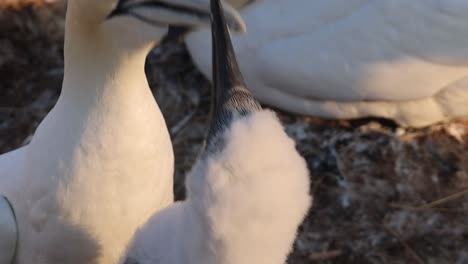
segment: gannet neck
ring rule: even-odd
[[[31,142],[30,159],[35,163],[28,167],[34,168],[43,163],[41,150],[47,149],[49,153],[48,162],[52,168],[43,167],[45,176],[53,181],[59,181],[68,188],[67,195],[73,196],[75,187],[80,189],[75,195],[82,195],[82,188],[96,189],[113,186],[124,191],[126,184],[143,184],[172,188],[173,153],[167,128],[161,112],[149,88],[144,69],[145,59],[152,45],[138,47],[116,44],[105,28],[78,30],[74,27],[68,27],[66,32],[65,49],[65,71],[61,94],[57,103],[38,128]],[[152,198],[154,202],[159,199],[163,204],[172,201],[172,196],[165,193],[155,193]],[[52,178],[55,173],[61,176],[56,179]],[[106,194],[94,193],[98,196]]]
[[[102,25],[92,28],[76,25],[67,18],[65,49],[65,72],[61,95],[57,103],[38,127],[28,147],[22,176],[18,183],[22,188],[12,199],[13,206],[29,201],[31,203],[18,208],[17,214],[19,235],[19,246],[18,263],[67,263],[71,264],[90,263],[117,263],[134,231],[145,222],[151,214],[173,202],[172,188],[173,162],[173,151],[165,121],[149,87],[144,71],[145,58],[152,43],[137,46],[115,41],[119,34]]]
[[[24,261],[41,258],[48,248],[57,248],[56,241],[72,246],[62,251],[60,263],[116,263],[123,252],[127,243],[137,228],[144,223],[153,212],[165,207],[172,202],[173,151],[165,122],[150,90],[143,70],[144,58],[141,54],[128,54],[122,57],[110,58],[111,53],[104,51],[100,53],[83,54],[83,56],[95,56],[96,64],[69,65],[66,71],[61,95],[57,103],[38,128],[29,146],[24,181],[24,185],[37,186],[34,190],[17,196],[13,202],[24,200],[36,201],[32,213],[20,210],[18,216],[20,235],[19,241],[31,241],[32,245],[22,243],[20,259]],[[73,58],[84,63],[88,57]],[[30,228],[41,230],[40,234]],[[77,231],[74,226],[82,228]]]
[[[146,51],[141,52],[121,54],[103,49],[98,49],[101,51],[74,51],[69,53],[65,63],[65,69],[61,99],[65,98],[69,95],[74,102],[78,102],[78,99],[85,100],[95,100],[111,93],[115,96],[128,94],[134,92],[135,89],[149,89],[144,71],[144,66]]]
[[[67,26],[70,25],[83,27],[92,27],[98,24],[108,15],[110,10],[116,6],[116,1],[112,0],[98,0],[100,1],[92,0],[67,0],[67,10],[66,14],[67,20]]]
[[[112,88],[114,93],[123,92],[118,90],[120,87],[126,90],[135,89],[143,85],[142,81],[146,82],[146,78],[144,74],[144,65],[146,57],[154,43],[148,43],[137,46],[127,45],[115,39],[114,35],[101,27],[94,29],[82,28],[71,25],[67,27],[65,38],[64,55],[65,56],[63,91],[64,93],[69,89],[77,90],[85,93],[90,97],[96,96],[105,89]],[[135,85],[134,81],[138,81],[140,85]]]

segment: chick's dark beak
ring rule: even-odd
[[[252,96],[245,83],[239,67],[226,23],[226,20],[222,11],[222,6],[219,0],[211,0],[212,22],[212,57],[213,61],[212,110],[212,119],[206,142],[208,149],[213,148],[217,148],[220,139],[217,135],[229,128],[233,120],[242,116],[247,116],[262,109],[258,101]]]

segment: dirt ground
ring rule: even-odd
[[[296,139],[298,148],[306,158],[311,172],[311,186],[315,204],[300,229],[298,237],[288,263],[293,264],[318,263],[324,264],[371,263],[397,264],[401,263],[468,264],[468,187],[468,120],[456,120],[421,129],[402,129],[389,121],[372,119],[349,121],[334,121],[292,116],[285,113],[279,113],[290,135]],[[46,4],[42,1],[2,0],[0,4],[0,154],[28,143],[36,127],[54,104],[59,94],[63,72],[63,7]],[[184,197],[184,175],[191,167],[200,148],[207,125],[210,94],[210,84],[194,67],[182,43],[166,42],[154,49],[148,59],[147,74],[155,96],[164,114],[171,132],[176,157],[175,190],[178,200]]]

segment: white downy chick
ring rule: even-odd
[[[309,194],[309,176],[305,161],[298,153],[293,140],[287,136],[280,122],[272,111],[263,110],[247,89],[238,67],[228,32],[221,13],[219,0],[212,0],[213,63],[214,89],[214,115],[209,132],[204,152],[188,176],[188,197],[186,201],[177,203],[154,215],[146,225],[138,231],[133,242],[129,247],[125,264],[250,264],[254,263],[271,264],[284,264],[292,246],[298,227],[308,211],[311,201]]]

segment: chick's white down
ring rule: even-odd
[[[224,18],[220,11],[221,5],[219,0],[211,0],[213,53],[213,59],[215,81],[212,88],[213,113],[204,151],[188,176],[188,197],[186,201],[178,203],[154,215],[150,220],[136,235],[127,255],[126,264],[170,263],[175,264],[244,264],[253,263],[280,264],[284,263],[291,248],[299,225],[305,216],[310,204],[308,171],[305,161],[297,152],[294,141],[287,136],[280,122],[273,112],[262,109],[245,86],[242,75],[239,70]]]
[[[188,176],[188,199],[172,206],[153,216],[143,228],[139,230],[128,252],[128,263],[148,264],[159,263],[184,264],[246,264],[255,263],[284,264],[294,240],[298,227],[310,206],[308,169],[304,160],[296,151],[294,141],[287,136],[275,114],[266,109],[234,121],[229,129],[223,135],[226,146],[218,153],[209,153],[202,156]]]

